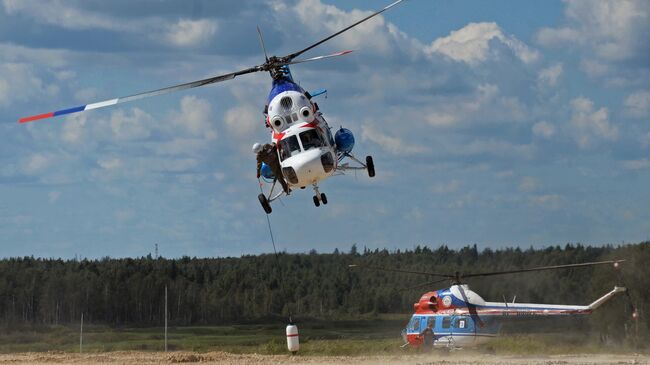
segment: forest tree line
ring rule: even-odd
[[[291,311],[294,315],[336,319],[384,313],[411,313],[414,304],[424,292],[447,287],[449,282],[412,289],[407,288],[436,279],[409,274],[348,268],[351,263],[426,272],[471,273],[614,259],[627,259],[618,272],[609,265],[596,267],[518,274],[466,280],[471,288],[488,301],[511,300],[515,294],[518,302],[588,304],[617,285],[626,285],[630,290],[630,298],[640,314],[637,325],[642,335],[647,336],[650,322],[647,314],[650,309],[650,241],[637,244],[593,247],[574,244],[537,249],[504,248],[478,250],[475,245],[455,250],[443,245],[436,248],[418,246],[411,250],[370,250],[354,246],[347,252],[293,254],[289,253],[250,255],[234,258],[144,258],[63,260],[27,257],[0,259],[0,325],[46,325],[78,322],[83,311],[85,322],[118,326],[157,326],[163,322],[165,285],[168,290],[169,321],[173,325],[212,325],[250,321],[266,317],[286,316]],[[605,331],[616,331],[630,325],[631,311],[627,296],[619,296],[588,319],[595,328]]]

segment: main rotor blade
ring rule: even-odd
[[[289,65],[302,63],[319,60],[340,56],[346,55],[353,52],[353,50],[345,50],[347,51],[342,51],[335,53],[327,55],[319,56],[306,59],[292,61],[287,63]]]
[[[591,262],[575,264],[558,265],[538,267],[532,268],[512,270],[492,272],[479,273],[471,274],[463,274],[459,276],[462,278],[479,277],[500,275],[518,273],[536,271],[541,271],[559,269],[600,265],[607,264],[617,264],[626,260],[609,260],[607,261]]]
[[[259,37],[260,42],[265,58],[266,62],[270,61],[269,60],[265,46],[261,31],[259,27],[260,26],[257,26],[257,30]]]
[[[427,282],[401,289],[398,291],[407,291],[420,288],[425,286],[429,286],[435,284],[449,280],[449,278],[438,279],[440,280],[431,281]]]
[[[209,78],[168,87],[164,88],[123,97],[103,101],[85,105],[27,117],[19,119],[19,123],[25,123],[47,118],[53,117],[105,107],[140,99],[174,92],[207,85],[229,80],[233,79],[237,76],[264,70],[262,66],[256,66],[250,68]]]
[[[447,278],[447,279],[456,277],[454,275],[435,273],[416,271],[405,270],[388,268],[372,266],[359,264],[348,265],[349,268],[353,268],[357,267],[367,269],[382,271],[404,273],[422,275],[435,276]]]
[[[297,52],[291,54],[286,57],[289,61],[319,45],[335,37],[356,26],[380,14],[398,4],[404,0],[398,0],[386,6],[382,9],[374,13],[339,31],[311,45]]]

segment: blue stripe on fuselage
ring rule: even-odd
[[[298,85],[290,80],[286,78],[281,78],[273,81],[272,88],[269,95],[267,100],[267,104],[270,103],[273,98],[283,92],[288,91],[296,91],[304,94],[304,90]]]

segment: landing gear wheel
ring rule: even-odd
[[[366,159],[366,164],[369,177],[374,177],[375,175],[375,169],[373,160],[372,156],[367,156]]]
[[[266,213],[266,214],[270,214],[272,211],[272,209],[268,200],[264,194],[259,194],[258,197],[258,199],[263,208]]]
[[[313,197],[313,201],[316,207],[319,207],[320,206],[320,202],[317,196],[315,194]]]
[[[327,198],[327,196],[323,193],[321,193],[321,200],[322,204],[326,205],[328,203]]]

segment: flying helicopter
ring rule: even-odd
[[[424,293],[413,306],[414,313],[402,333],[404,347],[418,348],[424,345],[448,349],[454,349],[479,345],[497,337],[505,319],[509,318],[584,315],[591,313],[617,294],[626,293],[629,300],[629,294],[625,287],[616,286],[610,291],[588,305],[570,305],[527,303],[516,303],[514,298],[511,303],[506,301],[492,302],[485,301],[480,295],[473,291],[461,279],[492,276],[529,272],[584,267],[610,264],[617,270],[624,259],[539,267],[514,270],[467,274],[462,275],[458,272],[451,274],[414,271],[370,266],[358,264],[348,266],[376,270],[429,276],[443,278],[408,289],[431,285],[449,280],[453,283],[450,287]],[[425,331],[429,327],[433,343],[425,343]],[[636,310],[632,305],[632,316],[634,320],[638,317]]]
[[[200,80],[131,95],[18,119],[21,124],[42,119],[102,108],[127,102],[231,80],[238,76],[259,72],[269,72],[272,79],[272,86],[264,108],[265,126],[271,129],[272,142],[275,143],[283,175],[289,186],[303,189],[308,186],[312,186],[314,191],[313,201],[316,207],[328,203],[327,196],[319,191],[319,183],[332,176],[339,175],[351,170],[366,170],[370,178],[375,176],[374,162],[371,156],[366,156],[365,163],[351,154],[355,142],[353,133],[348,129],[342,127],[332,136],[331,128],[325,119],[317,104],[311,99],[320,93],[310,94],[294,81],[289,66],[302,63],[346,55],[353,51],[348,50],[326,55],[303,59],[297,57],[331,39],[401,3],[404,0],[397,0],[349,26],[298,51],[282,57],[267,55],[262,36],[258,26],[258,32],[265,59],[263,64],[233,72]],[[272,184],[267,194],[262,191],[257,198],[267,214],[273,212],[270,203],[286,194],[283,190],[274,192],[277,180],[269,166],[262,164],[261,175]]]

